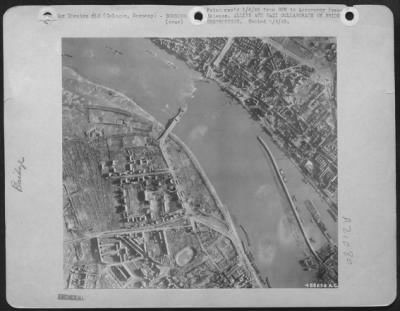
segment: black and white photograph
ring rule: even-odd
[[[62,42],[63,106],[63,170],[64,272],[66,288],[214,288],[315,287],[334,288],[338,286],[337,223],[338,180],[337,157],[336,40],[332,37],[209,37],[199,38],[64,38]]]
[[[4,55],[4,94],[6,301],[15,308],[221,308],[340,307],[390,305],[396,298],[396,162],[394,58],[394,21],[392,12],[383,5],[339,5],[335,4],[293,5],[257,5],[240,4],[195,6],[117,5],[15,6],[3,15]]]

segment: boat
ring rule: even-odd
[[[166,64],[170,67],[176,69],[177,68],[175,64],[174,63],[170,61],[166,61]]]
[[[148,49],[144,50],[149,54],[155,57],[157,56],[157,53]]]
[[[110,46],[106,45],[105,48],[109,50],[115,55],[123,55],[123,51],[122,53],[121,51],[114,48]],[[91,53],[91,57],[95,56],[93,55],[92,55],[93,51],[91,51],[92,53]]]

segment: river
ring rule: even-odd
[[[289,191],[296,196],[299,208],[307,229],[317,237],[315,243],[324,244],[322,235],[310,221],[310,216],[304,206],[304,200],[311,199],[320,212],[333,239],[337,240],[337,225],[327,213],[328,206],[318,195],[311,186],[304,182],[300,173],[289,159],[274,145],[272,141],[249,116],[239,103],[221,90],[214,81],[202,81],[200,74],[187,67],[185,63],[159,49],[147,39],[63,39],[63,53],[71,56],[63,57],[63,64],[71,67],[90,80],[118,90],[130,97],[156,118],[164,123],[177,112],[178,107],[184,103],[188,103],[188,110],[179,124],[175,127],[174,132],[191,148],[206,172],[223,202],[228,208],[238,224],[244,226],[250,241],[249,248],[262,275],[268,277],[272,287],[301,287],[313,277],[313,273],[304,271],[297,261],[304,257],[303,243],[297,243],[292,231],[294,225],[288,224],[287,217],[291,213],[289,205],[278,182],[271,164],[257,141],[257,135],[261,135],[272,150],[280,167],[284,170],[288,180]],[[124,54],[113,53],[111,48],[120,51]],[[171,66],[167,61],[171,62],[176,66]],[[246,240],[243,235],[243,241],[247,244]]]

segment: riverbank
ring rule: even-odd
[[[224,220],[228,223],[236,249],[238,250],[239,256],[243,259],[244,263],[249,270],[258,286],[262,288],[266,285],[260,279],[259,273],[253,261],[248,256],[242,245],[242,242],[237,231],[235,224],[229,211],[223,204],[218,195],[215,189],[199,162],[196,157],[186,144],[176,135],[174,133],[170,133],[168,137],[172,139],[176,143],[183,149],[191,161],[194,167],[199,174],[207,189],[210,193],[215,203],[224,216]],[[129,110],[134,109],[133,113],[139,113],[139,115],[146,118],[157,126],[157,130],[161,132],[164,127],[164,125],[142,108],[135,101],[124,94],[108,87],[91,81],[85,78],[72,68],[65,66],[62,69],[68,71],[79,81],[83,81],[89,85],[93,86],[95,88],[101,88],[127,101],[131,106]],[[162,147],[160,146],[162,152],[165,152]],[[168,161],[164,154],[164,160]]]
[[[195,156],[192,152],[188,147],[179,137],[172,133],[168,136],[175,141],[179,145],[180,145],[189,157],[197,171],[198,171],[203,181],[213,197],[214,200],[218,207],[224,215],[225,219],[224,220],[228,223],[234,238],[236,239],[235,243],[240,252],[241,257],[244,259],[246,264],[251,271],[254,277],[256,282],[260,287],[264,287],[266,285],[260,279],[259,273],[253,261],[248,257],[247,253],[243,247],[242,242],[237,231],[236,226],[230,213],[226,207],[222,203],[214,187],[200,164]]]
[[[219,80],[215,75],[210,65],[207,70],[200,70],[191,63],[189,59],[186,58],[179,54],[177,54],[165,47],[159,45],[151,40],[152,44],[169,55],[173,56],[178,59],[185,63],[187,67],[194,71],[199,73],[205,79],[213,81],[219,86],[221,90],[240,103],[247,113],[251,115],[251,109],[247,106],[242,98],[249,98],[249,95],[238,96],[238,94],[242,94],[240,90],[232,90],[231,86]],[[330,207],[332,212],[337,215],[337,205],[326,193],[319,189],[318,185],[316,185],[313,179],[303,173],[303,170],[297,162],[293,158],[285,149],[282,145],[278,143],[274,137],[269,133],[275,144],[286,156],[293,164],[296,168],[319,195]],[[264,122],[259,119],[256,123],[264,130],[267,128],[264,123]]]
[[[252,245],[244,247],[260,272],[264,281],[266,275],[274,287],[291,288],[302,287],[314,278],[315,271],[305,271],[299,262],[308,252],[307,248],[282,190],[270,164],[256,138],[259,134],[265,139],[288,178],[288,188],[296,196],[300,214],[310,235],[314,237],[314,230],[308,220],[308,212],[301,203],[311,198],[323,212],[321,216],[325,219],[329,217],[328,228],[336,238],[337,229],[329,215],[325,212],[326,205],[315,192],[311,186],[302,181],[301,175],[291,162],[263,131],[262,127],[245,113],[243,105],[238,105],[234,95],[222,90],[216,82],[205,78],[182,61],[160,49],[147,39],[104,39],[66,40],[62,50],[74,56],[73,61],[64,58],[63,63],[76,69],[90,80],[125,94],[161,122],[160,130],[182,104],[187,103],[189,108],[185,115],[173,131],[193,152],[215,188],[221,201],[235,219],[237,229],[246,245],[246,238],[239,228],[239,223],[245,227]],[[104,49],[105,44],[125,52],[123,57],[114,56]],[[215,206],[214,201],[200,180],[202,191],[207,191],[206,205],[211,204]],[[213,225],[224,216],[215,214],[211,219]],[[165,65],[166,59],[175,63],[177,70]],[[192,171],[196,176],[196,180],[200,179],[199,173]],[[156,53],[156,58],[146,49]],[[181,154],[188,160],[186,153]],[[181,148],[171,141],[176,148]]]
[[[237,96],[242,92],[239,90],[233,90],[230,85],[224,83],[218,79],[215,75],[213,70],[210,64],[207,70],[200,70],[196,67],[193,64],[190,60],[180,55],[175,53],[168,49],[153,42],[152,43],[158,48],[170,55],[182,61],[191,69],[201,74],[204,79],[212,80],[219,86],[221,90],[240,103],[243,108],[251,115],[251,109],[247,106],[242,98],[250,98],[250,95],[242,94],[244,96]],[[318,194],[330,207],[332,213],[337,217],[337,198],[333,199],[315,183],[315,180],[305,174],[304,175],[304,170],[294,158],[289,154],[287,152],[283,146],[277,142],[275,138],[270,134],[270,135],[273,140],[275,145],[282,151],[298,170],[302,174],[304,178],[314,189]],[[259,119],[257,122],[263,130],[267,128],[262,120]],[[214,64],[215,58],[211,64]]]
[[[319,188],[315,183],[313,179],[303,173],[303,169],[300,166],[287,152],[282,145],[277,142],[273,135],[271,131],[265,124],[263,120],[259,118],[258,121],[254,120],[271,138],[275,144],[287,157],[293,164],[297,169],[303,176],[304,178],[313,188],[319,195],[330,207],[332,212],[337,216],[337,204],[329,198],[329,196],[319,189]],[[225,92],[241,105],[246,111],[249,114],[251,114],[251,109],[246,105],[244,101],[241,97],[236,94],[241,92],[239,91],[235,92],[229,88],[229,86],[222,82],[216,77],[206,75],[202,73],[202,74],[205,79],[209,79],[215,82],[220,88],[224,92]]]

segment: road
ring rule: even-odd
[[[229,37],[225,45],[218,56],[214,63],[214,66],[218,67],[220,63],[224,56],[231,46],[233,42],[234,38],[233,37]]]
[[[163,171],[150,172],[146,173],[134,174],[129,174],[117,176],[111,176],[108,178],[113,179],[130,178],[141,177],[148,176],[152,176],[166,174],[171,174],[171,171],[167,170],[161,170]]]
[[[64,240],[64,243],[71,243],[80,241],[87,240],[94,238],[98,238],[102,236],[109,235],[122,234],[126,234],[138,232],[148,232],[161,230],[178,229],[185,227],[189,227],[191,225],[182,224],[176,225],[169,223],[168,224],[148,225],[149,226],[139,227],[134,227],[127,229],[117,229],[105,231],[94,233],[93,234],[82,237],[76,238],[74,239]]]
[[[218,232],[223,235],[228,237],[228,238],[232,239],[232,230],[230,229],[226,229],[222,224],[218,223],[214,220],[215,221],[212,221],[207,217],[202,216],[198,215],[194,215],[196,216],[192,216],[191,219],[196,222],[204,225]]]
[[[133,115],[132,113],[125,110],[113,107],[98,105],[91,104],[86,107],[90,110],[97,110],[111,112],[123,115],[127,117],[133,117]]]

